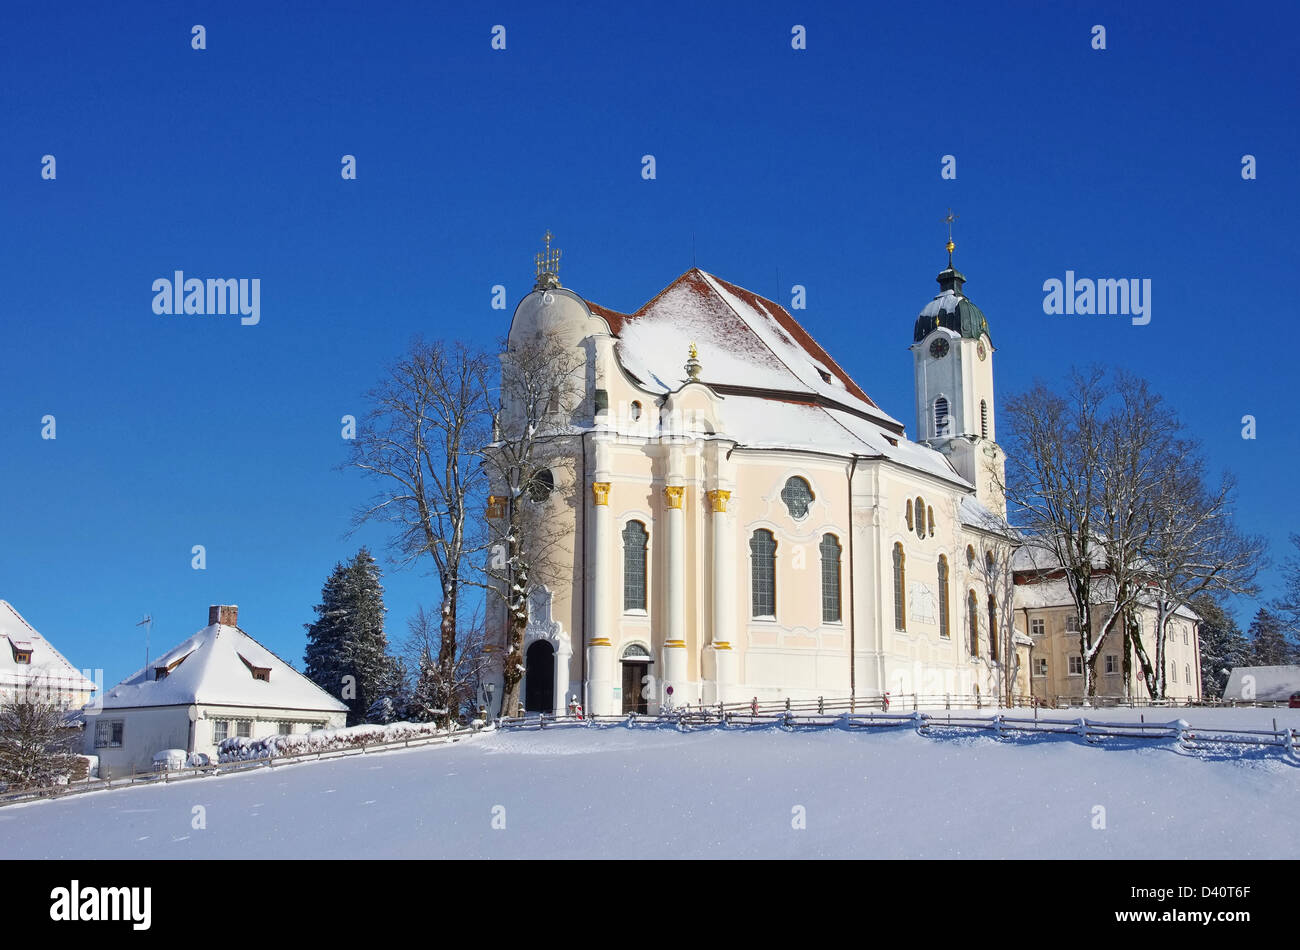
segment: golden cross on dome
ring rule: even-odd
[[[689,346],[689,357],[692,359],[698,359],[698,350],[696,344],[692,341]]]
[[[953,214],[951,208],[948,208],[948,212],[946,216],[943,220],[948,226],[948,240],[946,246],[949,256],[949,266],[952,267],[952,253],[955,248],[952,233],[952,224],[959,216]]]

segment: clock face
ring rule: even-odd
[[[977,352],[978,356],[981,361],[986,360],[987,352],[984,342],[980,341],[977,347]]]
[[[945,357],[949,351],[949,342],[946,337],[941,336],[934,339],[930,344],[929,351],[932,358],[939,359]]]

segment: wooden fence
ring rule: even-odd
[[[474,733],[462,728],[438,734],[422,736],[382,743],[363,744],[338,748],[240,760],[194,767],[138,773],[111,780],[90,779],[72,784],[0,793],[0,807],[21,802],[60,797],[114,788],[128,787],[140,784],[164,784],[207,776],[288,765],[304,761],[360,755],[405,748],[456,742]]]
[[[582,718],[541,715],[500,720],[501,729],[540,730],[559,728],[676,728],[687,732],[702,729],[783,728],[792,731],[834,728],[853,730],[889,728],[913,728],[921,735],[942,736],[948,732],[980,732],[1006,738],[1074,735],[1093,745],[1113,740],[1169,740],[1188,750],[1276,750],[1293,764],[1300,765],[1300,729],[1278,728],[1275,718],[1272,730],[1243,730],[1192,726],[1183,720],[1147,723],[1143,714],[1138,722],[1113,722],[1074,718],[1045,718],[1034,707],[1035,716],[971,715],[968,711],[922,712],[829,712],[831,704],[823,702],[819,711],[800,710],[800,702],[774,708],[772,703],[755,711],[753,704],[680,708],[659,716],[633,714]]]

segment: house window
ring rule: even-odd
[[[934,407],[934,423],[936,436],[944,436],[948,435],[949,413],[948,403],[945,397],[940,396],[935,400]]]
[[[1068,658],[1069,666],[1069,675],[1074,676],[1083,674],[1083,666],[1082,657],[1078,655],[1072,655]]]
[[[643,523],[639,521],[629,521],[622,532],[624,544],[624,610],[645,610],[647,603],[647,559],[648,533]]]
[[[1104,670],[1106,674],[1116,674],[1120,672],[1119,667],[1118,656],[1113,654],[1107,654],[1105,657],[1105,665]]]
[[[814,497],[809,483],[801,477],[794,476],[789,478],[781,492],[781,497],[786,506],[791,517],[796,520],[802,520],[807,514]]]
[[[1185,664],[1185,680],[1189,685],[1193,682],[1191,677],[1190,666],[1189,664]]]
[[[895,543],[893,551],[894,609],[895,617],[895,630],[900,631],[905,631],[906,627],[904,611],[905,607],[905,557],[901,543]]]
[[[820,546],[821,558],[822,603],[822,622],[841,622],[841,595],[840,572],[841,545],[833,534],[828,533],[823,536]]]
[[[997,602],[995,597],[991,595],[988,597],[990,660],[997,663],[999,657],[998,636]]]
[[[124,733],[124,720],[105,721],[101,720],[96,723],[95,748],[118,748],[122,746]]]
[[[750,539],[751,556],[752,617],[758,617],[775,617],[775,555],[776,545],[772,532],[764,529],[757,529]]]
[[[1187,628],[1183,628],[1183,635],[1184,645],[1189,645],[1189,633]]]
[[[229,737],[229,720],[213,720],[213,744],[219,744]]]
[[[915,501],[915,516],[916,524],[915,528],[918,539],[924,539],[926,535],[926,520],[925,516],[926,508],[923,498],[919,495]]]
[[[1035,658],[1034,671],[1034,675],[1042,677],[1047,675],[1048,665],[1047,658]]]
[[[30,664],[32,655],[30,651],[15,651],[15,662],[19,664]]]
[[[988,414],[987,403],[985,400],[981,400],[980,407],[981,429],[981,436],[985,439],[989,438]]]
[[[968,602],[969,644],[971,657],[979,657],[978,610],[978,599],[974,590],[969,590],[968,595]]]
[[[1066,628],[1067,632],[1076,633],[1080,632],[1080,618],[1076,615],[1069,615],[1066,619]]]
[[[946,556],[940,555],[938,565],[939,611],[940,638],[951,638],[949,610],[949,569]]]
[[[1031,635],[1035,637],[1041,637],[1045,635],[1045,621],[1041,618],[1035,618],[1030,621]]]
[[[236,733],[238,737],[247,738],[251,736],[251,720],[240,720],[236,722]]]
[[[293,731],[293,725],[289,722],[280,722],[278,725],[278,735],[291,735]]]

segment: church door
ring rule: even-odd
[[[527,650],[525,656],[525,712],[554,713],[555,654],[549,643],[538,639]]]
[[[622,664],[622,682],[623,714],[632,713],[644,714],[648,713],[648,700],[644,694],[647,689],[645,679],[648,675],[649,664],[645,662],[629,662],[625,660]]]

